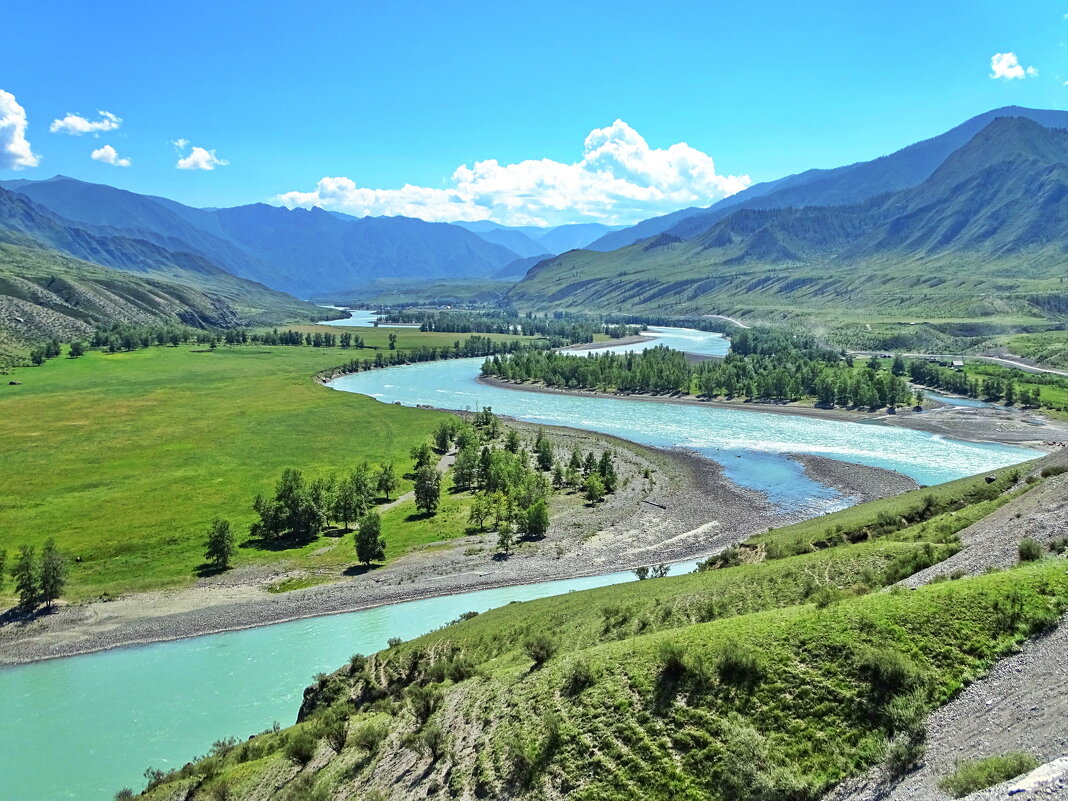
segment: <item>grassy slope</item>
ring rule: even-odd
[[[363,396],[333,391],[312,381],[313,373],[344,362],[361,351],[299,347],[242,347],[203,352],[185,348],[159,348],[109,355],[94,351],[79,360],[55,359],[38,368],[18,368],[12,375],[22,386],[0,386],[0,439],[5,443],[0,468],[0,547],[10,552],[23,543],[38,545],[53,535],[62,549],[82,561],[72,566],[67,596],[72,598],[190,583],[202,558],[204,533],[213,516],[228,517],[241,533],[252,519],[251,501],[258,492],[269,492],[284,467],[297,467],[310,477],[351,470],[358,462],[394,460],[402,473],[409,466],[408,450],[428,436],[443,414],[384,404]],[[330,552],[316,555],[324,540],[284,553],[240,548],[236,564],[290,560],[298,566],[334,565],[353,562],[351,537]],[[431,526],[406,524],[411,509],[401,506],[387,514],[383,529],[393,556],[402,548],[441,538]],[[451,344],[457,336],[396,329],[400,349],[426,344]],[[358,329],[369,345],[385,345],[390,330]]]
[[[946,555],[922,540],[900,541],[888,537],[681,577],[618,585],[499,608],[380,653],[318,681],[303,723],[279,733],[262,735],[180,772],[149,795],[152,799],[209,798],[227,785],[231,798],[375,797],[379,797],[493,798],[812,799],[843,778],[886,758],[921,728],[923,718],[1027,636],[1047,626],[1068,608],[1068,563],[1059,558],[980,577],[937,584],[911,592],[869,593],[899,575],[899,566]],[[1031,485],[1012,485],[1007,471],[985,501],[973,493],[987,482],[980,476],[931,489],[944,501],[992,507]],[[896,508],[893,500],[867,504],[822,518],[822,527],[872,525]],[[537,634],[551,638],[558,650],[542,669],[534,669],[522,644]],[[310,734],[314,757],[306,768],[285,757],[286,744]],[[796,526],[759,537],[759,543],[780,540],[783,552],[800,537]],[[346,747],[330,746],[328,732],[340,728],[347,734]],[[429,749],[436,731],[445,735],[437,757]],[[811,603],[834,587],[838,601]],[[971,505],[959,510],[973,520],[984,511]],[[432,710],[426,723],[415,715],[420,706]]]

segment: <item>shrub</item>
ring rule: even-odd
[[[400,645],[404,641],[399,637],[392,637],[387,640],[387,648],[394,648]]]
[[[1064,465],[1056,465],[1054,466],[1049,466],[1042,469],[1041,476],[1045,478],[1056,476],[1068,472],[1068,466]]]
[[[320,736],[326,740],[335,753],[340,753],[344,747],[347,739],[348,719],[343,713],[334,711],[325,715],[320,724]]]
[[[439,706],[441,698],[441,692],[436,688],[417,686],[408,687],[406,695],[409,707],[418,723],[423,724],[427,722]]]
[[[599,677],[597,672],[587,661],[579,660],[572,665],[565,678],[562,690],[566,695],[576,696],[594,684]]]
[[[1043,550],[1041,544],[1032,538],[1027,537],[1020,541],[1018,548],[1019,558],[1020,562],[1025,562],[1036,561],[1042,558]]]
[[[288,736],[284,750],[285,756],[293,762],[301,766],[307,765],[314,756],[317,746],[317,740],[307,731],[302,729]]]
[[[1032,755],[1022,752],[1013,752],[1008,754],[961,763],[954,773],[944,778],[940,783],[941,788],[955,797],[959,798],[1008,780],[1032,770],[1040,765]]]
[[[360,726],[348,736],[348,740],[354,746],[372,753],[376,752],[388,734],[388,727],[382,720],[373,720]]]
[[[1052,540],[1047,544],[1050,551],[1055,554],[1060,554],[1068,551],[1068,537],[1059,537]]]
[[[921,682],[921,675],[919,670],[909,657],[891,648],[874,648],[864,652],[859,658],[857,664],[860,672],[871,685],[874,694],[887,698],[917,687]]]
[[[732,641],[727,643],[717,658],[716,667],[716,672],[720,681],[727,685],[747,687],[752,686],[759,682],[763,673],[759,658],[755,650],[750,647]]]
[[[662,666],[662,674],[665,679],[676,679],[682,676],[687,670],[686,650],[678,641],[666,640],[659,643],[659,655]]]
[[[126,801],[135,797],[134,791],[128,787],[124,787],[117,792],[114,797],[115,801]]]
[[[536,668],[540,668],[555,654],[557,647],[556,642],[546,634],[542,633],[538,633],[530,636],[523,642],[523,648],[530,659],[534,661]]]
[[[317,786],[315,777],[311,775],[302,775],[289,784],[286,790],[280,797],[282,801],[329,801],[329,795],[325,787]]]
[[[841,600],[842,595],[841,591],[834,587],[822,585],[812,594],[811,599],[818,609],[823,609]]]

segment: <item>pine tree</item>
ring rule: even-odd
[[[19,599],[19,607],[26,611],[31,610],[37,606],[40,592],[38,582],[37,568],[34,547],[25,545],[20,547],[16,563],[12,569],[12,574]]]
[[[361,519],[355,540],[357,558],[367,566],[374,562],[379,562],[385,560],[385,542],[381,535],[381,519],[377,512],[370,512]]]
[[[206,561],[216,569],[221,571],[229,569],[231,560],[235,552],[235,538],[228,520],[215,518],[212,523],[207,536],[205,556]]]

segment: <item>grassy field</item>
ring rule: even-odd
[[[922,753],[923,719],[1027,637],[1046,628],[1068,609],[1068,561],[1051,558],[974,578],[944,581],[915,590],[874,591],[950,553],[955,544],[934,518],[924,530],[908,532],[901,515],[920,499],[915,495],[857,506],[806,524],[770,532],[748,543],[749,556],[760,558],[760,545],[807,543],[805,552],[671,578],[622,584],[498,608],[352,663],[332,675],[319,677],[295,727],[216,747],[213,756],[171,774],[148,797],[162,801],[197,787],[204,797],[304,799],[367,797],[398,782],[429,798],[484,797],[597,799],[815,799],[834,784],[881,761],[900,772]],[[923,490],[968,520],[978,519],[1034,484],[1017,484],[1006,472],[994,485],[979,477]],[[862,541],[822,542],[817,530],[867,530]]]
[[[298,467],[310,478],[350,470],[363,459],[376,463],[393,460],[402,474],[409,467],[409,449],[426,438],[443,417],[442,413],[382,404],[369,398],[328,389],[311,380],[316,372],[344,362],[361,351],[322,348],[245,346],[219,349],[157,348],[114,354],[92,352],[79,359],[57,358],[40,367],[16,369],[0,387],[0,438],[4,443],[0,472],[0,547],[10,554],[23,543],[38,546],[51,536],[73,561],[66,596],[72,599],[191,583],[203,558],[203,539],[214,516],[228,518],[242,536],[253,517],[251,503],[256,494],[270,492],[284,467]],[[300,549],[277,551],[239,548],[235,564],[282,562],[308,568],[354,562],[351,535],[342,542],[325,537]],[[412,510],[400,507],[387,513],[384,528],[391,556],[441,537],[440,523],[451,520],[458,501],[447,499],[441,517],[434,525],[404,520]],[[398,348],[451,344],[458,335],[370,328],[357,330],[369,344],[385,347],[389,333],[398,334]],[[317,554],[334,541],[337,547]],[[411,489],[405,480],[398,492]]]

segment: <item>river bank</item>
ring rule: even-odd
[[[609,573],[644,565],[700,559],[761,531],[803,519],[804,513],[784,514],[757,491],[742,488],[725,478],[718,464],[688,451],[651,448],[587,431],[509,421],[509,425],[532,431],[537,427],[549,430],[562,449],[611,447],[616,451],[622,489],[594,508],[572,493],[554,503],[551,529],[545,539],[522,544],[506,559],[496,553],[496,533],[478,534],[431,544],[381,568],[348,576],[327,576],[323,584],[283,593],[271,593],[267,587],[307,574],[276,568],[237,569],[187,588],[129,595],[117,599],[65,606],[27,623],[9,623],[0,628],[0,665],[14,665],[123,647],[181,639],[478,590]],[[913,480],[888,470],[840,463],[817,456],[796,456],[806,473],[859,503],[917,487]]]
[[[990,442],[1030,446],[1050,451],[1068,444],[1068,424],[1042,416],[1036,412],[1004,408],[940,407],[919,411],[900,409],[893,413],[884,411],[868,412],[838,408],[829,409],[788,403],[771,403],[709,399],[690,396],[635,393],[611,393],[580,389],[560,389],[539,384],[511,382],[494,377],[479,375],[476,380],[480,384],[508,390],[578,397],[624,399],[652,403],[692,405],[741,411],[780,414],[849,422],[894,425],[973,442]]]

